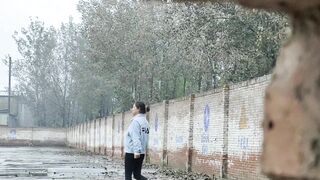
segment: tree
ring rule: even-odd
[[[28,103],[32,109],[36,118],[36,119],[40,126],[46,126],[49,117],[47,115],[48,91],[47,87],[50,86],[50,75],[52,72],[52,68],[54,57],[53,51],[56,45],[56,32],[53,27],[47,28],[44,27],[44,23],[37,20],[32,20],[32,18],[28,29],[22,28],[21,33],[15,32],[14,38],[18,46],[18,49],[23,58],[19,60],[16,64],[14,74],[18,79],[20,92],[23,93],[26,98]]]
[[[227,83],[234,83],[270,73],[274,67],[275,59],[280,42],[285,38],[284,32],[288,29],[286,17],[280,14],[261,12],[254,10],[245,10],[231,3],[169,3],[134,1],[96,0],[81,0],[77,6],[82,16],[82,24],[74,24],[71,19],[69,23],[64,24],[58,29],[46,28],[42,22],[32,20],[29,28],[23,29],[21,34],[16,33],[15,38],[20,52],[24,58],[18,63],[22,66],[16,67],[20,81],[20,88],[27,100],[31,104],[40,125],[45,126],[64,126],[130,109],[133,101],[141,100],[150,103],[189,95],[190,93],[201,92],[214,88],[220,87]]]

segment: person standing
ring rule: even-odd
[[[135,179],[140,180],[146,180],[147,178],[141,175],[141,171],[143,162],[146,152],[147,145],[149,136],[149,124],[146,118],[146,112],[150,112],[150,108],[146,106],[143,102],[135,102],[131,110],[133,117],[126,133],[125,138],[125,180],[132,180],[132,173]]]

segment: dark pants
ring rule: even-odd
[[[141,154],[139,159],[134,159],[134,154],[128,153],[126,153],[125,156],[125,180],[132,180],[132,174],[133,174],[135,179],[140,180],[146,180],[148,179],[141,175],[142,164],[144,159],[144,154]]]

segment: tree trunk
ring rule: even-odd
[[[198,85],[198,92],[202,91],[201,90],[202,80],[202,75],[200,72],[198,75],[198,83],[197,81]]]
[[[187,80],[186,77],[183,77],[183,95],[186,96],[186,84]]]
[[[177,82],[176,84],[177,80],[177,78],[175,77],[173,81],[173,85],[172,96],[171,98],[176,98],[177,84],[176,86]]]
[[[148,99],[149,102],[153,102],[153,92],[154,94],[153,89],[153,73],[152,72],[154,71],[151,71],[151,77],[149,79],[149,99],[148,97],[149,101]]]

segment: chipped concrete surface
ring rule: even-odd
[[[120,180],[124,179],[124,166],[122,160],[113,160],[109,157],[98,155],[94,155],[86,152],[68,148],[40,147],[0,147],[0,179],[77,179],[109,179]],[[150,179],[164,179],[168,180],[175,179],[209,179],[207,176],[184,174],[177,171],[173,171],[169,169],[165,170],[160,170],[157,166],[145,165],[142,171],[143,174]]]

